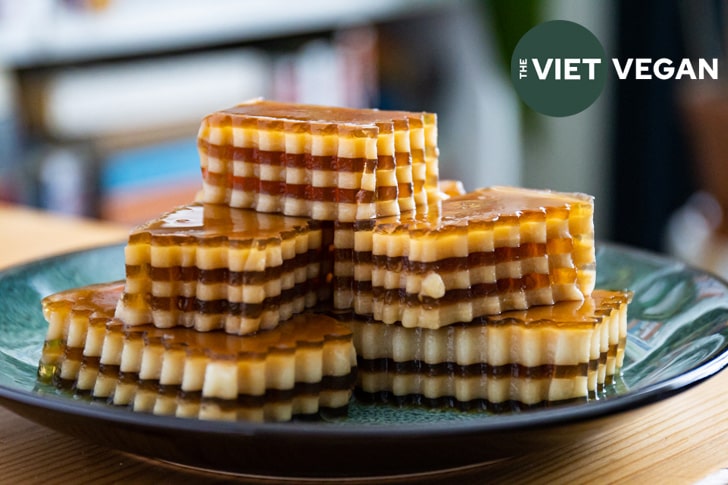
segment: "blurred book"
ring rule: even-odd
[[[33,123],[53,138],[69,140],[87,139],[132,134],[142,134],[146,131],[175,126],[196,126],[205,114],[229,105],[236,100],[268,95],[270,82],[269,60],[266,56],[252,49],[236,50],[105,64],[62,69],[36,78],[31,92],[26,95]]]
[[[282,101],[361,108],[376,106],[378,95],[378,66],[376,40],[376,29],[369,27],[358,27],[337,32],[330,38],[322,38],[309,41],[293,52],[282,54],[275,59],[274,64],[272,97]]]
[[[104,219],[138,225],[178,206],[192,202],[201,187],[201,180],[197,149],[196,138],[192,137],[139,148],[126,150],[111,155],[103,161],[99,175],[99,216]]]
[[[256,97],[320,104],[359,107],[375,105],[377,90],[376,32],[370,27],[356,27],[317,37],[290,42],[284,50],[264,50],[254,47],[231,48],[134,60],[108,61],[26,72],[22,104],[28,128],[41,154],[36,156],[37,205],[56,211],[97,217],[132,224],[143,222],[179,205],[190,202],[201,187],[198,157],[195,140],[200,121],[207,114]]]

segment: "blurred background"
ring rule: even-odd
[[[719,85],[674,81],[609,81],[599,101],[583,112],[567,118],[548,118],[525,108],[512,91],[509,75],[510,54],[521,35],[538,23],[553,19],[573,20],[587,27],[601,40],[608,57],[723,57],[723,3],[712,0],[676,1],[483,0],[479,1],[413,0],[314,0],[303,2],[279,0],[155,0],[0,0],[0,200],[135,225],[191,198],[200,186],[195,138],[200,119],[208,113],[254,97],[322,104],[436,111],[439,116],[442,178],[462,179],[468,189],[500,183],[595,194],[597,237],[685,257],[714,250],[713,268],[722,264],[723,207],[728,206],[722,157],[728,108]]]

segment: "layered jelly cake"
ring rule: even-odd
[[[338,273],[335,279],[334,302],[340,310],[350,304],[354,312],[387,323],[399,322],[406,327],[436,328],[510,310],[571,300],[580,301],[590,294],[595,284],[595,260],[593,214],[593,198],[589,195],[507,187],[492,187],[443,199],[436,216],[421,218],[387,218],[350,224],[335,231]]]
[[[584,194],[495,186],[466,193],[461,182],[440,180],[436,117],[433,113],[342,108],[274,102],[257,99],[206,116],[197,135],[203,186],[198,201],[176,208],[132,230],[124,252],[126,280],[61,292],[42,301],[49,328],[39,369],[40,380],[58,383],[110,402],[148,412],[213,419],[285,419],[324,408],[345,409],[358,366],[358,390],[366,396],[388,395],[432,402],[532,405],[583,397],[607,385],[622,366],[629,292],[595,291],[594,198]]]
[[[429,113],[342,108],[254,100],[210,115],[202,121],[198,136],[198,142],[203,181],[203,201],[315,219],[348,222],[409,212],[425,213],[438,191],[438,157],[436,115]]]
[[[326,232],[317,221],[274,214],[266,214],[219,205],[195,203],[175,209],[133,230],[125,247],[126,285],[115,315],[127,325],[153,324],[163,328],[181,326],[207,331],[222,328],[229,333],[246,334],[275,326],[318,301],[327,270],[322,252],[327,251]]]
[[[334,409],[346,407],[351,396],[356,359],[351,330],[331,317],[310,313],[297,315],[274,329],[246,336],[230,335],[222,331],[202,332],[184,328],[160,329],[150,325],[128,326],[112,316],[123,289],[121,281],[68,290],[43,299],[43,310],[49,326],[39,368],[40,378],[110,402],[158,414],[234,417],[289,419],[296,414],[316,414],[320,408]]]
[[[611,382],[623,363],[627,331],[627,307],[632,293],[596,290],[582,302],[562,302],[552,305],[535,307],[525,311],[512,311],[466,323],[459,323],[436,329],[411,328],[354,318],[345,322],[352,327],[358,358],[358,391],[368,394],[389,396],[423,402],[449,402],[454,406],[477,403],[487,407],[504,403],[526,405],[588,397]]]

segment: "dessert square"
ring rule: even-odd
[[[528,406],[590,396],[614,379],[623,363],[627,331],[627,310],[631,292],[596,290],[582,302],[565,302],[483,317],[474,322],[453,324],[439,329],[411,328],[354,318],[342,320],[352,328],[358,361],[358,391],[372,395],[384,394],[430,402],[453,401],[453,405],[478,402],[488,407],[505,403],[516,403]]]
[[[399,322],[406,327],[438,328],[457,322],[468,322],[483,316],[540,305],[549,305],[560,301],[583,300],[594,289],[596,269],[594,243],[593,198],[587,195],[508,187],[491,187],[443,199],[439,208],[423,218],[410,217],[384,218],[343,229],[334,237],[346,242],[344,249],[352,249],[351,270],[338,272],[344,277],[352,277],[350,301],[355,312],[385,323]],[[337,297],[335,288],[335,300],[346,301],[346,297]]]
[[[115,314],[127,325],[152,324],[163,329],[176,326],[192,327],[201,331],[223,329],[227,332],[242,335],[273,327],[316,303],[324,287],[326,274],[322,274],[322,261],[328,250],[328,243],[323,239],[333,233],[314,220],[267,214],[220,205],[195,203],[175,209],[133,230],[125,247],[126,285]]]
[[[184,328],[160,329],[150,325],[128,326],[113,317],[115,303],[123,291],[123,282],[114,282],[60,292],[43,299],[43,310],[49,326],[39,368],[40,379],[103,399],[113,404],[148,412],[220,419],[289,419],[296,414],[316,414],[320,408],[346,408],[351,394],[356,361],[351,330],[328,316],[310,313],[296,316],[274,329],[246,336],[230,335],[222,331],[202,332]]]
[[[412,211],[425,214],[430,200],[434,199],[438,191],[438,159],[436,115],[429,113],[342,108],[276,102],[257,99],[208,115],[202,122],[198,136],[198,142],[203,180],[203,198],[205,202],[323,220],[350,222]]]

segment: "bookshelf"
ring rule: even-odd
[[[377,105],[376,32],[378,23],[423,15],[442,7],[446,2],[427,0],[315,0],[304,2],[277,0],[216,1],[172,0],[79,0],[0,1],[0,140],[8,141],[0,155],[0,198],[53,210],[135,224],[159,214],[159,200],[166,207],[188,202],[199,187],[198,159],[194,139],[202,115],[255,96],[294,101],[356,106]]]

